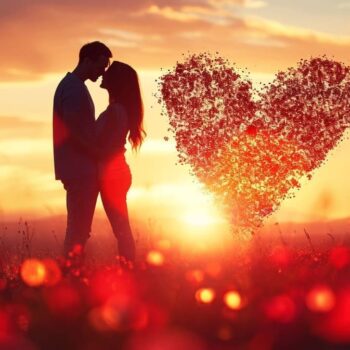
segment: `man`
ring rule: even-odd
[[[77,66],[71,73],[67,73],[57,87],[54,98],[53,127],[55,178],[61,180],[66,191],[67,219],[67,225],[64,246],[64,253],[67,257],[71,251],[77,248],[82,251],[90,235],[92,220],[98,195],[97,170],[97,163],[98,151],[95,147],[94,134],[95,113],[93,101],[84,82],[88,79],[94,82],[102,75],[109,64],[109,60],[113,55],[106,45],[97,41],[86,44],[82,47],[79,54],[79,61]]]

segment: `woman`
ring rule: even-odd
[[[123,260],[134,262],[135,258],[135,244],[129,223],[126,197],[131,184],[131,173],[124,156],[127,139],[135,151],[139,149],[146,134],[143,129],[143,107],[138,78],[136,71],[125,63],[114,61],[103,76],[101,87],[107,89],[109,96],[109,106],[99,117],[96,122],[97,143],[101,153],[99,164],[99,170],[100,192],[103,205],[118,242],[120,256]]]

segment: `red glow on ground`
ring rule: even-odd
[[[285,295],[279,295],[269,300],[265,305],[265,312],[267,317],[272,320],[283,323],[288,323],[294,320],[296,316],[296,307],[294,302],[289,296]]]
[[[132,303],[128,301],[120,300],[116,298],[112,298],[100,307],[93,309],[90,313],[90,320],[92,324],[97,330],[102,331],[108,330],[121,331],[125,331],[133,328],[135,322],[141,328],[147,324],[148,318],[147,312],[139,304],[136,308],[137,303]]]
[[[348,247],[343,246],[333,247],[330,253],[329,260],[332,265],[338,269],[341,269],[349,265],[350,261],[350,252]]]
[[[228,341],[232,338],[233,334],[232,330],[230,326],[223,326],[218,329],[217,336],[220,340],[224,341]]]
[[[220,264],[216,262],[212,262],[208,264],[207,265],[205,269],[206,273],[210,276],[214,278],[219,278],[220,274],[221,274],[222,270],[221,264]]]
[[[137,294],[136,285],[133,276],[129,273],[120,269],[112,269],[114,270],[99,271],[91,278],[90,291],[90,295],[91,301],[95,304],[102,304],[106,302],[113,297],[118,297],[123,301],[135,298]]]
[[[148,332],[141,334],[137,335],[129,341],[125,349],[128,350],[207,350],[207,347],[198,336],[191,332],[186,330],[169,329],[165,330],[161,330],[157,332]]]
[[[204,274],[202,270],[198,269],[194,269],[186,272],[186,278],[190,283],[197,284],[203,282],[204,278]]]
[[[289,263],[291,259],[290,253],[288,248],[283,246],[279,246],[279,247],[274,248],[270,256],[271,261],[276,265],[282,267],[286,267]]]
[[[8,313],[5,312],[0,310],[0,340],[7,337],[11,331],[11,326],[10,319]]]
[[[77,317],[81,311],[81,299],[79,294],[77,290],[71,285],[67,283],[59,284],[53,287],[51,287],[45,290],[44,296],[48,307],[51,312],[56,316],[60,317],[64,317],[68,319]]]

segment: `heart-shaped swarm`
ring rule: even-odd
[[[174,132],[179,161],[190,165],[193,173],[216,197],[224,206],[231,217],[236,228],[243,232],[254,232],[262,223],[264,218],[276,210],[284,198],[293,196],[303,178],[311,178],[313,171],[322,164],[328,153],[340,140],[350,121],[350,69],[343,64],[323,57],[300,61],[297,67],[278,73],[273,82],[257,90],[252,88],[252,82],[241,74],[226,61],[220,57],[212,57],[208,52],[191,56],[160,78],[160,90],[170,122],[170,130]]]

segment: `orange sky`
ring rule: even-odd
[[[158,90],[155,81],[162,73],[161,68],[172,67],[183,53],[207,51],[218,52],[242,68],[247,67],[255,82],[272,80],[274,72],[296,64],[299,59],[317,55],[326,54],[350,65],[350,1],[342,0],[297,1],[269,0],[154,0],[124,2],[83,0],[73,1],[18,1],[2,0],[0,4],[0,35],[1,39],[0,72],[0,218],[24,215],[42,216],[64,213],[64,192],[59,182],[54,182],[51,133],[52,99],[56,85],[66,71],[74,69],[80,47],[87,41],[100,40],[108,45],[117,59],[128,62],[138,70],[142,87],[146,113],[145,120],[148,137],[140,153],[135,157],[129,152],[128,158],[133,171],[133,187],[129,194],[130,211],[145,218],[156,217],[165,220],[174,217],[197,226],[200,217],[212,215],[211,222],[222,222],[219,213],[213,213],[213,204],[190,175],[187,168],[175,165],[176,153],[174,143],[162,140],[167,134],[167,120],[162,116],[154,94]],[[270,220],[297,221],[347,217],[350,213],[350,182],[348,178],[350,167],[350,140],[345,140],[332,154],[327,163],[316,172],[312,181],[305,184],[294,199],[286,201],[281,208]],[[88,83],[98,113],[103,112],[107,102],[106,93],[95,84]]]

